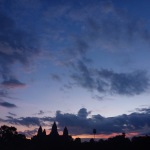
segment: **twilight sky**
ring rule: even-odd
[[[62,129],[67,126],[70,134],[76,137],[89,137],[92,132],[93,128],[97,128],[97,137],[102,138],[125,132],[130,136],[146,134],[150,134],[150,41],[150,1],[146,0],[54,0],[0,0],[0,125],[11,125],[17,127],[18,131],[25,134],[29,137],[36,133],[37,129],[40,125],[47,130],[48,135],[51,128],[51,124],[56,121],[61,134]]]

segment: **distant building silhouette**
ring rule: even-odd
[[[67,127],[65,127],[63,133],[63,137],[68,137],[68,131]]]
[[[59,135],[57,130],[57,126],[55,122],[54,122],[52,126],[51,133],[50,131],[50,136],[53,138],[57,138]]]
[[[46,136],[46,130],[44,128],[43,132],[43,136]]]
[[[38,138],[45,137],[46,137],[46,130],[44,129],[43,131],[41,125],[38,130],[37,135]]]
[[[40,126],[38,130],[37,136],[40,137],[43,135],[42,127]]]
[[[43,140],[45,139],[46,141],[53,142],[59,141],[64,142],[68,142],[73,140],[71,136],[69,135],[67,127],[65,126],[63,131],[63,135],[59,135],[57,127],[56,122],[54,122],[51,129],[50,133],[47,135],[46,136],[46,132],[45,128],[44,131],[41,126],[40,126],[38,130],[37,135],[33,136],[32,139],[33,140],[41,140],[39,139]]]

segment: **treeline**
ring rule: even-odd
[[[18,134],[17,129],[14,127],[10,127],[5,125],[0,127],[0,150],[47,150],[58,149],[73,150],[77,149],[78,150],[82,149],[101,150],[146,150],[150,148],[150,136],[144,135],[146,136],[142,136],[134,137],[130,139],[125,136],[125,134],[121,134],[111,138],[105,139],[100,139],[96,142],[93,138],[88,141],[82,142],[80,138],[73,139],[71,138],[67,139],[63,138],[52,138],[54,139],[49,138],[49,136],[42,137],[34,136],[34,138],[28,139],[27,139],[25,135],[21,134]]]

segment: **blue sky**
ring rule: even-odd
[[[40,124],[49,132],[52,122],[56,121],[60,130],[67,126],[71,134],[77,136],[91,134],[93,128],[96,128],[99,135],[105,135],[118,134],[124,132],[129,133],[134,133],[134,135],[149,134],[150,128],[149,129],[150,122],[149,115],[150,104],[149,100],[150,94],[150,71],[149,67],[150,61],[150,29],[149,6],[150,2],[146,0],[141,1],[139,0],[134,1],[128,0],[69,0],[71,1],[61,0],[52,1],[44,0],[0,0],[0,84],[0,125],[6,124],[10,125],[17,126],[18,130],[30,137],[36,131]]]

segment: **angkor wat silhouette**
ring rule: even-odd
[[[53,141],[60,141],[58,142],[62,141],[65,142],[73,140],[71,135],[69,135],[68,130],[66,126],[64,127],[63,134],[61,135],[59,135],[57,127],[55,120],[52,126],[52,128],[49,134],[47,135],[46,136],[46,132],[45,128],[44,131],[41,126],[40,126],[38,130],[37,135],[34,136],[30,139],[35,140],[39,139],[37,140],[43,139],[51,141],[55,142]]]

